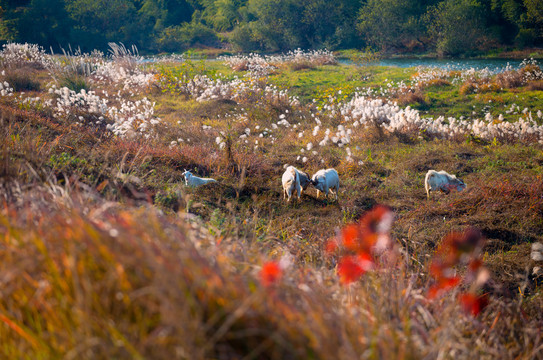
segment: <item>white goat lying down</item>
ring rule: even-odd
[[[210,183],[214,182],[218,182],[214,179],[210,178],[202,178],[194,175],[189,171],[187,170],[186,169],[182,175],[185,179],[185,184],[188,186],[192,187],[196,187]]]
[[[288,197],[287,202],[290,202],[291,197],[296,190],[298,199],[300,199],[302,190],[300,179],[300,174],[296,168],[292,166],[288,166],[282,176],[282,182],[284,199]]]
[[[327,199],[329,190],[334,189],[335,196],[336,200],[338,199],[339,183],[339,177],[337,171],[334,169],[321,169],[315,173],[312,177],[311,182],[317,190],[317,199],[319,196],[320,192],[324,192]]]
[[[457,178],[455,175],[451,175],[444,171],[429,170],[426,175],[425,180],[425,187],[427,194],[428,200],[430,197],[430,191],[435,191],[439,190],[445,193],[445,194],[449,194],[451,190],[461,191],[466,188],[466,184],[462,180]]]

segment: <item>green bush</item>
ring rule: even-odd
[[[533,29],[520,29],[515,39],[515,41],[516,45],[522,48],[522,47],[533,46],[537,37],[536,31]]]
[[[229,40],[239,51],[247,52],[261,49],[261,43],[256,39],[255,34],[252,28],[252,23],[247,24],[242,24],[233,30],[230,36]]]
[[[434,7],[426,14],[426,18],[429,25],[429,32],[436,40],[436,50],[441,55],[455,55],[468,53],[477,49],[477,44],[484,34],[484,9],[480,2],[476,0],[445,0]]]
[[[178,51],[182,51],[194,46],[211,46],[216,47],[220,45],[220,42],[215,31],[201,23],[192,22],[190,23],[186,23],[180,26],[174,26],[166,28],[162,31],[156,41],[157,48],[161,51],[173,52]]]

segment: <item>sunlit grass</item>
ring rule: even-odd
[[[201,101],[154,84],[124,88],[124,82],[92,80],[101,95],[119,93],[110,100],[150,98],[160,124],[141,136],[115,136],[104,124],[76,123],[79,117],[59,115],[43,107],[23,105],[13,97],[2,98],[0,108],[0,288],[0,358],[261,358],[265,359],[440,358],[534,358],[542,344],[538,331],[541,320],[541,282],[530,273],[537,263],[529,259],[531,243],[543,241],[542,193],[543,153],[540,144],[480,139],[466,134],[447,141],[419,132],[390,132],[374,127],[352,127],[349,143],[319,145],[327,128],[332,138],[347,121],[342,116],[324,116],[326,101],[345,102],[359,88],[387,89],[411,80],[417,69],[329,65],[294,70],[285,65],[277,68],[266,81],[301,96],[301,104],[257,93],[233,100],[220,98]],[[460,83],[435,78],[419,89],[424,101],[411,104],[431,115],[482,118],[488,113],[514,119],[527,107],[535,112],[542,107],[537,92],[519,88],[460,95]],[[361,277],[354,262],[348,287],[341,283],[342,252],[326,252],[328,240],[341,238],[342,229],[358,220],[378,204],[388,205],[395,218],[389,230],[390,262],[380,261],[379,255],[371,254],[375,267]],[[470,273],[463,262],[432,275],[429,266],[443,239],[451,232],[463,233],[468,228],[477,228],[487,241],[480,254],[492,278],[475,292],[470,292]],[[298,202],[285,203],[281,194],[281,176],[287,163],[312,174],[321,168],[335,167],[340,177],[339,200],[317,198],[311,186]],[[468,186],[462,193],[435,194],[427,201],[423,181],[428,169],[444,169],[461,177]],[[473,316],[462,311],[461,293],[488,296],[489,305]],[[428,298],[428,291],[450,273],[467,280],[440,297]],[[216,77],[223,70],[229,80],[247,73],[235,72],[216,61],[186,66]],[[219,182],[200,188],[186,188],[180,174],[186,169]],[[389,101],[421,99],[401,93],[381,95]],[[349,250],[361,256],[367,253],[351,243]]]

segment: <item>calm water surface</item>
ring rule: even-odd
[[[370,65],[385,66],[392,66],[405,68],[410,67],[422,66],[429,67],[434,67],[453,70],[463,70],[472,68],[479,70],[487,68],[493,72],[499,72],[504,71],[508,64],[517,69],[522,60],[514,59],[430,59],[426,58],[422,59],[412,58],[414,59],[402,58],[400,59],[382,59],[378,61],[370,63]],[[348,60],[342,61],[342,63],[353,63]]]

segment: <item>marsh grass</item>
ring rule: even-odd
[[[82,76],[78,74],[72,73],[64,74],[59,77],[58,80],[59,87],[66,87],[71,90],[79,93],[82,89],[89,90],[90,88],[89,84],[85,76]]]
[[[297,261],[287,269],[283,278],[269,287],[262,286],[258,277],[258,264],[262,262],[262,248],[273,257],[303,248],[304,238],[278,248],[268,241],[252,242],[241,233],[226,233],[217,240],[197,221],[185,216],[177,217],[165,216],[148,207],[130,208],[112,203],[105,203],[93,193],[87,193],[75,184],[70,187],[50,186],[19,195],[18,206],[3,209],[0,219],[4,233],[1,265],[4,281],[0,334],[4,340],[1,353],[9,357],[71,357],[169,358],[173,356],[196,358],[236,358],[247,355],[268,359],[301,358],[351,358],[357,354],[373,357],[434,357],[453,352],[462,359],[492,353],[494,357],[533,357],[542,341],[536,334],[539,315],[531,311],[522,317],[513,305],[496,299],[476,321],[462,313],[452,295],[428,303],[425,294],[429,282],[409,260],[401,260],[397,268],[369,274],[358,283],[347,288],[340,286],[334,272]],[[534,310],[541,301],[534,298],[531,302]],[[33,208],[32,220],[27,215],[29,205]],[[312,253],[306,252],[298,258],[307,259]],[[410,251],[410,257],[421,256]],[[473,336],[475,332],[489,335]]]
[[[312,134],[314,105],[296,106],[279,101],[261,101],[255,96],[235,102],[220,100],[198,102],[168,91],[146,93],[157,103],[157,112],[166,124],[147,138],[116,137],[103,126],[76,125],[71,117],[58,117],[38,109],[21,110],[15,103],[3,99],[0,108],[0,192],[3,205],[0,211],[0,283],[3,289],[0,298],[0,358],[223,358],[302,359],[403,358],[538,358],[541,347],[541,283],[531,275],[530,243],[542,242],[543,152],[538,144],[484,142],[460,136],[451,140],[439,140],[415,131],[396,135],[373,127],[354,129],[350,146],[352,160],[345,159],[345,149],[338,146],[314,147],[317,155],[306,149],[309,141],[316,145],[321,137]],[[475,317],[465,314],[457,299],[468,283],[432,300],[426,295],[434,283],[428,267],[447,233],[477,227],[487,240],[482,256],[492,278],[480,291],[490,297],[490,304]],[[340,256],[325,251],[328,240],[336,237],[346,225],[357,221],[377,204],[388,204],[396,215],[389,234],[399,253],[393,266],[381,266],[347,287],[340,283],[336,269]],[[352,90],[359,84],[379,87],[385,79],[409,79],[413,71],[366,67],[375,74],[363,81],[357,68],[328,65],[300,71],[284,70],[270,75],[270,82],[292,87],[309,98],[323,89]],[[286,203],[282,198],[280,179],[286,163],[312,174],[322,167],[336,167],[341,179],[339,201],[318,198],[310,187],[299,202]],[[449,111],[485,105],[498,94],[458,94],[461,85],[446,80],[418,89],[430,112],[436,110],[437,97],[451,104]],[[461,177],[468,185],[467,191],[445,195],[437,192],[427,201],[423,181],[428,169],[444,169]],[[537,91],[530,93],[520,87],[517,92],[499,91],[505,106],[538,104]],[[180,176],[184,169],[216,178],[220,183],[194,189],[185,187]],[[280,277],[270,283],[262,282],[262,264],[286,262]],[[322,118],[321,130],[341,126],[341,117]],[[271,129],[282,114],[296,127]],[[458,265],[454,273],[466,274],[465,266]],[[231,142],[221,149],[217,137]],[[303,147],[307,161],[296,159]],[[351,74],[353,84],[341,84]],[[212,63],[213,71],[220,71],[222,66]]]
[[[15,92],[27,92],[32,91],[37,92],[41,90],[41,83],[36,79],[37,71],[34,69],[27,67],[22,67],[7,72],[7,73],[4,77],[4,81],[7,81]]]

